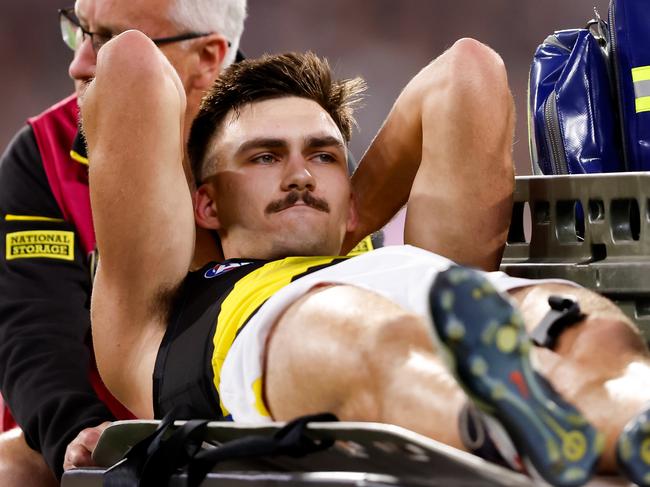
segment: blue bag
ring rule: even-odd
[[[548,37],[536,50],[531,68],[529,82],[529,145],[534,174],[573,174],[622,171],[624,167],[620,151],[617,116],[613,87],[610,80],[605,47],[607,42],[607,26],[601,19],[590,22],[587,28],[559,31]]]
[[[609,44],[610,58],[613,68],[620,114],[622,135],[622,144],[627,170],[633,171],[650,170],[650,5],[647,0],[611,0],[609,8],[608,22],[610,27]]]

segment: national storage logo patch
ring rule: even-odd
[[[9,233],[6,236],[6,259],[10,260],[24,258],[50,258],[66,260],[70,261],[74,260],[74,233],[70,231],[42,230],[35,230],[31,231],[24,231]]]

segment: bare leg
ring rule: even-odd
[[[374,421],[399,425],[459,448],[463,448],[457,431],[458,413],[467,399],[445,367],[435,355],[429,332],[423,320],[377,294],[351,286],[340,285],[313,290],[294,303],[278,321],[267,345],[265,389],[267,403],[274,419],[287,420],[299,415],[327,411],[337,414],[341,420]]]
[[[560,336],[555,350],[540,348],[535,351],[536,365],[539,370],[567,400],[576,405],[591,422],[606,435],[606,449],[600,467],[611,472],[616,468],[614,445],[624,425],[650,402],[650,356],[641,335],[622,312],[610,301],[585,289],[553,284],[549,284],[516,289],[511,294],[520,305],[528,330],[532,329],[548,310],[548,297],[553,294],[575,295],[588,318],[564,331]]]
[[[0,484],[4,487],[22,487],[26,486],[43,487],[53,487],[59,485],[54,475],[46,464],[42,456],[27,445],[21,429],[16,428],[0,434]]]

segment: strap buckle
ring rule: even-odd
[[[569,297],[556,295],[551,295],[548,299],[548,303],[551,308],[531,333],[530,337],[535,345],[551,349],[555,348],[558,336],[568,327],[582,320],[586,315],[582,313],[579,305],[577,301]]]

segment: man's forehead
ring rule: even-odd
[[[257,101],[243,105],[237,111],[231,110],[225,118],[221,132],[224,138],[231,139],[235,142],[243,139],[260,138],[271,136],[287,139],[303,140],[315,133],[334,137],[344,142],[340,131],[331,117],[318,103],[309,99],[291,96]]]
[[[75,5],[75,11],[80,20],[91,30],[96,31],[105,30],[115,34],[128,29],[138,29],[151,36],[164,31],[171,23],[168,14],[172,0],[76,0]]]

